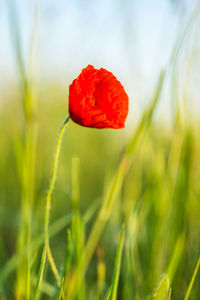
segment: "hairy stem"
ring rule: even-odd
[[[53,258],[50,248],[49,243],[49,226],[50,216],[51,200],[52,194],[55,184],[57,172],[59,158],[59,154],[60,152],[62,139],[64,132],[65,128],[67,125],[69,121],[70,117],[68,116],[67,116],[60,129],[56,147],[56,150],[54,160],[52,173],[49,186],[47,193],[46,199],[45,214],[45,222],[44,226],[45,236],[45,245],[47,256],[48,259],[52,270],[54,274],[57,281],[58,285],[60,285],[60,277]]]

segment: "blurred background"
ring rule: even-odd
[[[0,151],[0,298],[5,299],[23,299],[24,277],[20,260],[11,260],[13,256],[18,257],[26,243],[26,229],[27,222],[26,208],[31,211],[32,240],[34,241],[43,230],[44,202],[52,167],[52,161],[59,127],[66,116],[68,108],[68,88],[74,78],[89,64],[111,70],[124,86],[130,101],[130,109],[125,130],[99,130],[83,128],[71,122],[65,133],[61,152],[56,185],[54,192],[51,213],[52,224],[71,211],[73,156],[79,160],[80,214],[90,214],[95,203],[99,204],[110,182],[129,141],[136,140],[134,151],[131,155],[131,167],[125,178],[107,226],[99,243],[88,272],[86,282],[88,289],[86,299],[102,299],[111,280],[120,227],[123,220],[127,223],[127,233],[119,287],[119,299],[150,299],[162,273],[167,273],[172,287],[172,299],[183,299],[200,252],[200,191],[199,124],[200,96],[199,92],[200,76],[200,2],[191,0],[93,0],[69,0],[49,1],[2,0],[0,4],[0,132],[1,136]],[[51,241],[53,252],[61,269],[64,251],[66,224],[64,223]],[[45,276],[46,283],[43,287],[43,298],[55,295],[52,273],[48,269]],[[34,291],[40,256],[37,257],[33,271],[31,286]],[[199,299],[200,290],[198,278],[194,285],[191,299]],[[84,229],[87,238],[95,218],[95,209]],[[104,261],[105,272],[99,275],[97,266]],[[32,251],[41,253],[40,242]],[[165,75],[159,86],[160,73]],[[22,199],[29,199],[30,206]],[[156,105],[150,105],[156,98]]]

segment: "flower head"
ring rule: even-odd
[[[113,74],[105,69],[96,69],[91,65],[89,65],[82,70],[80,74],[72,83],[69,88],[69,114],[72,120],[80,125],[95,128],[123,128],[125,125],[125,121],[128,114],[128,97],[122,85]]]

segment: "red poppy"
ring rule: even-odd
[[[128,97],[122,85],[113,74],[105,69],[95,69],[92,65],[88,65],[72,83],[69,88],[69,115],[73,121],[83,126],[95,128],[123,128],[128,112]]]

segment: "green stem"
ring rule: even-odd
[[[54,261],[53,256],[52,256],[49,244],[49,222],[50,218],[51,198],[52,194],[55,184],[57,171],[60,151],[62,139],[66,125],[68,124],[70,118],[71,117],[67,116],[60,129],[56,147],[56,150],[54,160],[53,169],[47,194],[46,198],[45,215],[45,222],[44,226],[45,236],[45,247],[48,259],[51,266],[53,272],[57,281],[58,285],[60,285],[60,277],[55,264]]]

